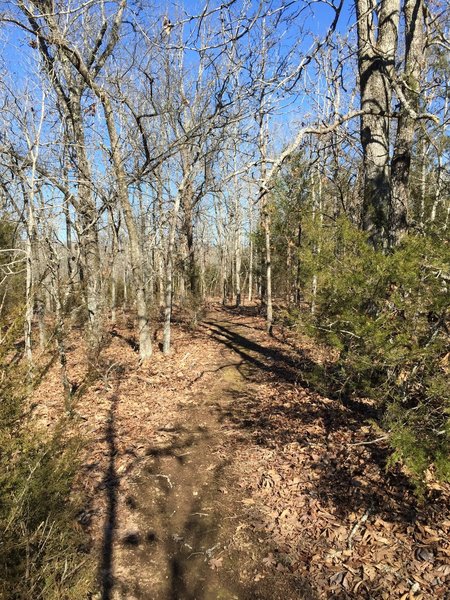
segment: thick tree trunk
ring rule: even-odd
[[[405,25],[405,62],[404,85],[403,93],[408,106],[401,106],[393,157],[392,162],[392,203],[391,230],[392,240],[394,244],[399,241],[407,228],[408,216],[411,210],[410,201],[410,175],[413,143],[416,126],[416,122],[410,111],[418,112],[419,107],[420,79],[423,68],[424,54],[425,50],[424,11],[423,0],[404,0],[403,10]]]
[[[356,0],[356,6],[358,22],[358,55],[361,109],[365,112],[361,117],[360,132],[363,155],[364,181],[363,213],[362,218],[364,229],[369,232],[373,245],[380,247],[387,246],[389,242],[391,210],[391,192],[389,166],[389,133],[392,87],[389,77],[394,68],[398,33],[399,11],[399,0],[383,0],[375,7],[371,0]]]

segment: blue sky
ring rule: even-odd
[[[274,0],[269,4],[273,11],[288,3],[290,12],[304,9],[297,21],[293,23],[280,45],[281,56],[300,38],[299,59],[310,49],[315,38],[322,38],[326,33],[334,15],[330,7],[321,2],[305,3],[300,1]],[[36,70],[35,59],[38,55],[38,51],[30,46],[31,36],[14,25],[2,24],[0,31],[0,40],[3,63],[9,75],[8,79],[20,88],[32,85]],[[293,134],[295,123],[302,119],[304,114],[313,108],[308,97],[302,94],[300,96],[289,98],[278,109],[278,116],[274,115],[272,123],[278,131],[274,138],[279,139],[278,143],[283,145]],[[157,30],[164,14],[168,14],[173,21],[185,10],[187,14],[200,14],[204,5],[201,0],[186,0],[173,2],[156,3],[151,12],[145,11],[139,13],[143,20],[148,22],[149,29],[155,28]],[[354,21],[352,0],[346,0],[340,18],[338,29],[342,34],[346,33],[350,24]],[[257,0],[252,0],[250,13],[258,8],[259,4]],[[238,0],[232,10],[238,10],[245,0]],[[197,59],[187,53],[186,64],[191,60],[195,63]],[[130,9],[137,6],[137,0],[129,0]],[[220,0],[216,0],[215,5],[220,4]],[[299,31],[303,25],[304,33]],[[111,10],[116,6],[110,4]]]
[[[20,80],[27,70],[27,66],[35,51],[29,46],[30,36],[11,24],[2,24],[0,32],[0,48],[3,60],[9,72]],[[314,2],[304,11],[300,19],[305,22],[307,29],[317,36],[323,36],[326,32],[333,14],[329,6],[320,2]],[[168,14],[172,19],[180,11],[180,7],[190,14],[199,14],[204,4],[199,0],[185,0],[181,2],[173,2],[157,3],[152,14],[161,15]],[[345,34],[353,20],[353,1],[345,0],[338,28],[341,33]],[[275,8],[289,2],[289,0],[274,0],[270,5]],[[297,10],[303,3],[298,0],[290,4],[289,11]],[[255,10],[258,5],[257,0],[252,0],[252,6]],[[292,41],[288,36],[285,43],[288,47]],[[309,45],[309,37],[305,42],[305,51]],[[240,6],[242,0],[235,5]],[[135,3],[129,2],[130,7]],[[296,34],[293,28],[292,35]]]

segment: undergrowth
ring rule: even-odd
[[[3,375],[0,382],[0,528],[2,532],[0,543],[0,599],[5,600],[72,600],[86,598],[93,585],[94,573],[87,554],[88,545],[85,535],[76,522],[77,503],[72,494],[72,484],[78,465],[79,441],[69,438],[63,421],[51,434],[38,429],[26,412],[26,400],[33,388],[39,381],[39,374],[35,373],[34,382],[28,382],[26,368],[18,358],[15,342],[20,336],[23,324],[22,319],[16,319],[7,331],[3,330],[0,357]]]
[[[298,326],[317,339],[337,349],[339,353],[337,365],[326,375],[332,378],[331,384],[347,396],[365,396],[376,401],[393,450],[390,463],[400,462],[406,466],[418,488],[422,489],[429,468],[441,480],[450,480],[450,461],[449,332],[448,302],[450,282],[448,267],[450,263],[450,245],[435,235],[406,237],[398,248],[389,253],[374,250],[367,242],[366,236],[342,217],[333,227],[322,231],[322,239],[317,239],[318,232],[313,223],[305,224],[304,240],[301,248],[303,301],[306,305],[315,309],[298,312],[293,316]],[[316,291],[312,283],[314,274],[317,282]]]

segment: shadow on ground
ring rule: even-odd
[[[100,573],[103,600],[120,599],[151,600],[290,600],[295,598],[318,600],[306,579],[267,572],[259,580],[258,571],[264,568],[262,560],[267,554],[271,542],[251,538],[236,482],[229,467],[234,457],[222,447],[223,431],[214,410],[213,391],[187,410],[175,424],[162,428],[160,439],[147,448],[146,455],[126,497],[120,500],[119,480],[115,463],[118,443],[115,425],[115,414],[118,390],[114,390],[106,429],[109,461],[103,482],[107,503],[107,512],[104,524]],[[223,380],[219,378],[220,402],[224,405],[232,400],[233,387],[224,390]],[[247,532],[241,542],[242,528]],[[120,507],[120,502],[127,507],[124,512]],[[223,368],[232,369],[236,367],[228,364]]]
[[[307,562],[313,554],[305,551],[304,565],[294,573],[264,566],[263,558],[278,551],[275,533],[256,527],[262,523],[263,508],[257,504],[248,507],[242,501],[244,492],[233,468],[251,446],[274,450],[274,460],[285,460],[291,451],[293,477],[299,471],[294,454],[304,452],[308,459],[300,468],[307,480],[300,492],[325,507],[329,504],[343,523],[349,513],[381,515],[386,521],[413,522],[418,511],[410,486],[401,473],[384,472],[389,450],[381,444],[351,445],[367,438],[367,420],[373,414],[365,403],[344,403],[321,396],[310,381],[310,373],[323,373],[323,368],[302,351],[294,352],[254,328],[247,316],[229,319],[223,312],[213,313],[194,336],[204,337],[205,333],[224,349],[216,354],[223,357],[193,380],[189,394],[200,388],[202,394],[176,408],[177,416],[148,442],[145,458],[139,457],[139,469],[122,473],[117,467],[118,448],[122,445],[117,430],[120,381],[125,376],[118,367],[111,371],[111,381],[118,380],[111,390],[109,414],[105,429],[108,460],[99,492],[105,495],[107,508],[101,545],[100,580],[103,600],[317,600],[323,596],[314,577],[319,568],[326,581],[337,573],[327,573],[327,566]],[[193,387],[207,372],[216,374],[207,380],[209,387]],[[380,588],[363,597],[380,598],[391,590]],[[308,533],[303,533],[295,542],[299,556]],[[311,535],[313,545],[320,545],[322,538],[316,527]],[[342,595],[326,596],[340,599],[352,597],[342,591]],[[253,317],[254,309],[246,307],[244,312]]]
[[[239,370],[246,379],[248,386],[247,390],[234,393],[234,400],[226,410],[221,410],[220,420],[229,420],[236,426],[248,432],[255,444],[276,449],[294,442],[306,449],[319,447],[320,458],[311,464],[311,468],[319,477],[315,479],[312,492],[325,501],[334,505],[338,514],[344,517],[350,513],[370,511],[390,521],[402,520],[413,521],[417,513],[417,502],[408,479],[398,470],[385,470],[390,451],[383,443],[351,446],[353,440],[368,439],[362,431],[377,414],[371,406],[362,402],[333,400],[321,396],[313,385],[309,384],[308,373],[324,373],[322,365],[317,365],[301,351],[293,353],[276,347],[267,336],[267,345],[263,345],[255,335],[243,328],[245,324],[211,319],[205,322],[213,339],[237,353],[242,360]],[[261,398],[251,386],[265,381],[275,383],[273,394],[270,398]],[[291,386],[304,391],[295,402],[286,402],[284,396]]]

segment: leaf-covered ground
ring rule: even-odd
[[[98,379],[79,394],[73,428],[87,440],[76,490],[87,500],[79,518],[80,526],[89,529],[94,543],[90,554],[98,560],[100,590],[94,598],[169,600],[336,598],[430,599],[450,598],[449,488],[434,485],[421,506],[401,469],[386,471],[387,450],[384,439],[370,427],[371,407],[363,402],[345,406],[339,401],[323,397],[306,386],[304,374],[317,363],[327,361],[326,352],[303,339],[289,345],[264,334],[264,324],[251,307],[237,311],[214,308],[195,332],[174,326],[174,353],[168,358],[157,352],[148,366],[139,366],[131,325],[125,317],[114,329],[102,356]],[[52,427],[62,413],[62,395],[56,363],[34,396],[35,414],[43,427]],[[82,342],[74,331],[68,356],[71,383],[81,386],[84,376]]]

